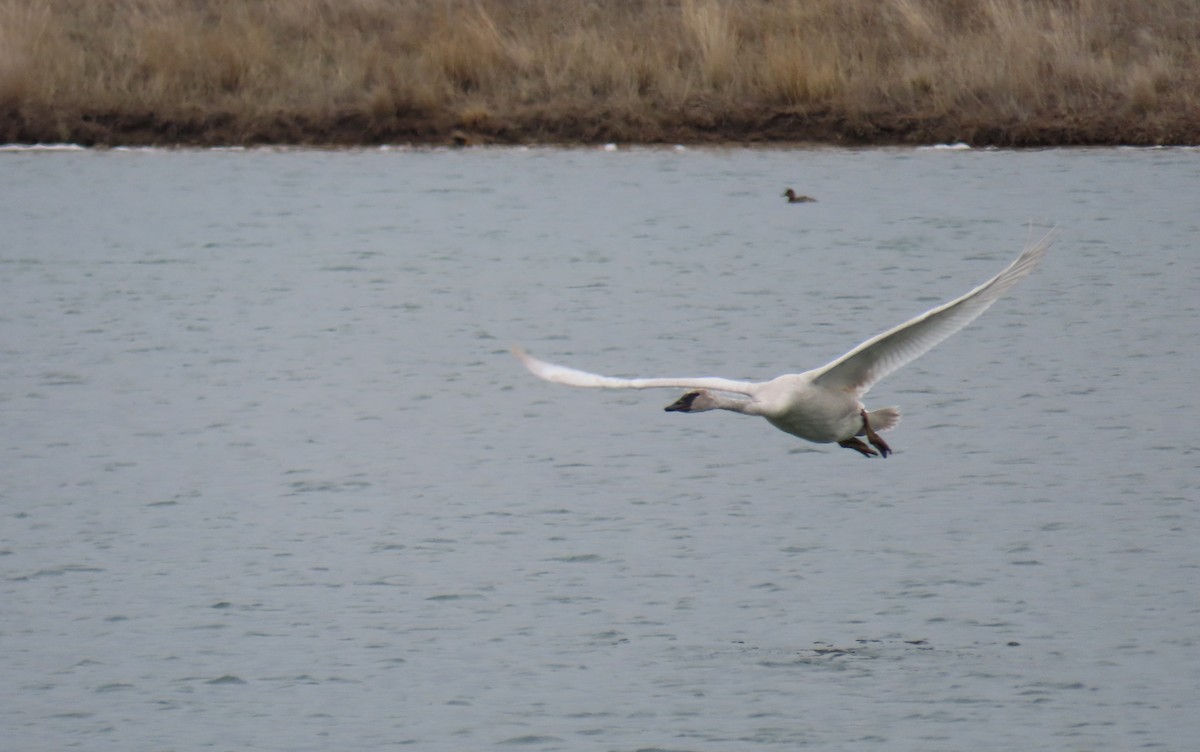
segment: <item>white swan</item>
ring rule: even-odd
[[[860,400],[875,383],[933,348],[974,320],[1037,266],[1053,242],[1054,231],[1026,247],[1017,259],[997,275],[962,296],[930,310],[867,341],[825,366],[798,374],[786,374],[765,382],[751,382],[712,377],[690,378],[619,378],[599,375],[542,361],[515,346],[512,350],[529,371],[543,380],[577,387],[631,389],[671,387],[691,389],[665,410],[691,413],[719,409],[760,416],[779,429],[814,443],[837,443],[867,456],[888,456],[892,450],[877,433],[899,424],[899,408],[891,407],[867,411]],[[866,435],[870,446],[857,437]]]

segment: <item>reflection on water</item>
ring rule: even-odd
[[[93,152],[1,154],[5,240],[0,252],[3,523],[0,544],[5,726],[15,748],[208,746],[253,749],[373,749],[399,743],[444,751],[502,743],[533,749],[919,748],[928,750],[1185,748],[1197,734],[1196,478],[1200,453],[1196,398],[1199,162],[1195,150],[992,152],[884,150],[487,150],[450,152]],[[759,379],[810,367],[995,273],[1040,226],[1058,223],[1061,238],[1043,267],[969,329],[877,386],[870,403],[904,408],[891,459],[866,461],[840,449],[808,445],[739,415],[663,413],[675,393],[584,393],[534,381],[507,354],[510,343],[580,367],[631,376],[699,373]],[[791,206],[779,195],[788,185],[820,201]]]

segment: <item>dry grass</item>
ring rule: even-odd
[[[1104,143],[1200,143],[1200,17],[1192,0],[739,0],[234,0],[0,0],[0,141],[66,140],[87,143],[369,143],[411,140],[524,141],[821,140],[847,142],[965,141],[1007,144]]]

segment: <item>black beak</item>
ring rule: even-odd
[[[692,404],[698,395],[698,392],[691,392],[682,396],[675,402],[665,408],[665,411],[674,411],[689,412]]]

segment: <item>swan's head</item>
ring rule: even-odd
[[[677,401],[666,407],[664,411],[699,412],[716,409],[717,405],[715,398],[709,391],[701,389],[685,393]]]

